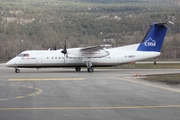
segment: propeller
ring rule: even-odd
[[[63,50],[60,52],[64,54],[64,65],[65,63],[65,57],[67,53],[66,44],[66,39],[63,47]]]
[[[56,43],[54,46],[54,50],[58,49],[56,47]]]

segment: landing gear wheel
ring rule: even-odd
[[[91,67],[86,70],[91,73],[94,72],[94,69]]]
[[[19,69],[15,69],[15,73],[20,73],[20,70]]]
[[[81,71],[81,67],[75,67],[75,69],[78,73],[79,72]]]

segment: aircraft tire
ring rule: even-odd
[[[91,67],[86,70],[90,73],[94,72],[94,69]]]
[[[75,69],[78,73],[79,72],[81,71],[81,67],[75,67]]]
[[[20,73],[20,70],[19,69],[15,69],[15,73]]]

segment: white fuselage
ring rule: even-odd
[[[68,53],[65,56],[62,52],[61,54],[62,49],[58,50],[31,50],[22,52],[21,54],[28,54],[28,56],[17,56],[6,63],[7,68],[8,67],[16,67],[14,68],[22,67],[26,68],[30,67],[35,68],[48,67],[86,67],[85,61],[91,61],[92,65],[92,67],[99,67],[114,66],[122,64],[141,60],[158,56],[160,55],[160,52],[155,52],[149,51],[151,52],[143,51],[137,51],[137,46],[138,48],[139,44],[133,44],[135,45],[131,45],[113,48],[106,49],[102,51],[100,50],[95,52],[91,52],[85,53],[81,52],[80,51],[81,48],[75,48],[67,49]],[[84,57],[86,53],[88,55]]]

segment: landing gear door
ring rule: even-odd
[[[42,62],[42,53],[36,53],[36,59],[37,57],[36,62],[37,64],[41,64]]]

